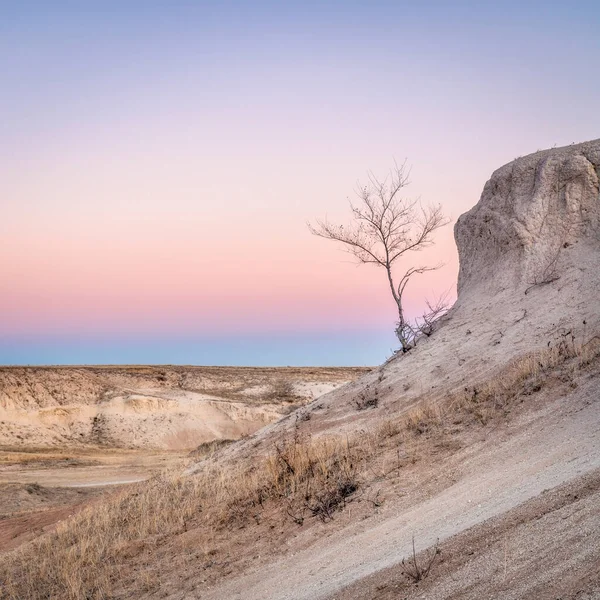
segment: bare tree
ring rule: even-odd
[[[397,336],[405,352],[413,346],[419,327],[406,319],[403,303],[405,289],[412,276],[434,270],[441,266],[410,266],[399,279],[395,279],[394,268],[396,263],[408,253],[421,250],[433,244],[433,233],[448,222],[439,205],[424,207],[419,199],[411,200],[401,196],[401,192],[409,183],[410,169],[404,164],[396,164],[384,180],[380,180],[369,172],[367,185],[357,185],[356,193],[358,200],[350,203],[353,221],[349,226],[331,224],[326,220],[307,225],[314,235],[339,242],[362,264],[372,264],[385,270],[391,293],[398,311]],[[432,315],[424,315],[425,321],[431,323]],[[436,317],[442,310],[436,305]]]

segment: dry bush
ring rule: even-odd
[[[219,450],[235,442],[236,440],[226,438],[224,439],[218,439],[208,442],[202,443],[193,450],[189,452],[188,457],[197,459],[211,457]]]
[[[303,519],[305,510],[324,521],[331,520],[335,511],[346,504],[346,500],[358,489],[358,480],[357,463],[359,459],[358,447],[352,447],[347,440],[340,440],[336,438],[325,439],[314,442],[300,442],[295,436],[293,441],[276,447],[276,453],[269,456],[268,465],[275,491],[278,497],[287,499],[288,514],[293,514],[296,522]]]
[[[293,402],[298,399],[293,383],[286,379],[278,379],[271,384],[269,390],[263,395],[264,399],[279,402]]]
[[[416,553],[414,535],[412,541],[412,556],[408,559],[401,560],[402,573],[407,576],[409,580],[416,584],[428,576],[437,557],[441,552],[439,548],[439,539],[431,549],[427,550],[419,556]]]
[[[364,410],[370,408],[375,408],[378,406],[379,400],[378,390],[376,386],[373,390],[370,385],[367,385],[358,395],[353,402],[357,410]]]

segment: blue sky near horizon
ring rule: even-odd
[[[166,365],[171,364],[221,366],[273,366],[277,367],[294,366],[304,367],[323,366],[373,366],[392,356],[398,346],[391,331],[349,332],[341,333],[321,333],[285,335],[202,338],[192,338],[181,336],[166,338],[156,337],[118,338],[114,336],[92,338],[54,337],[47,339],[22,337],[10,340],[0,340],[0,365],[88,365],[111,364],[145,364]]]
[[[382,274],[367,267],[357,268],[334,246],[309,235],[305,222],[326,215],[341,222],[347,218],[346,199],[368,170],[384,175],[394,158],[413,164],[409,194],[442,205],[452,221],[475,204],[490,172],[516,157],[541,149],[600,137],[600,79],[595,66],[600,59],[600,3],[497,2],[157,2],[0,2],[0,364],[96,363],[311,364],[377,364],[391,354],[395,312]],[[455,287],[458,262],[450,226],[439,233],[436,246],[417,258],[447,264],[443,269],[410,283],[407,300],[408,314],[418,314],[426,298]]]

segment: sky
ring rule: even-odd
[[[369,170],[382,177],[397,160],[413,165],[407,196],[442,206],[452,223],[437,234],[435,246],[398,266],[444,261],[444,268],[411,281],[405,301],[409,315],[418,315],[426,300],[447,291],[455,298],[458,261],[451,224],[475,203],[492,171],[519,156],[541,149],[600,137],[600,4],[594,0],[573,3],[527,2],[194,2],[188,1],[0,2],[0,364],[164,363],[254,365],[368,365],[380,363],[394,351],[395,309],[384,274],[372,266],[358,266],[333,243],[311,236],[306,224],[319,218],[348,222],[348,199]]]

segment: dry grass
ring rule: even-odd
[[[499,417],[506,417],[514,407],[523,402],[525,398],[541,390],[547,383],[548,374],[554,372],[562,383],[574,383],[576,373],[589,364],[600,354],[600,338],[594,337],[585,344],[577,343],[574,338],[562,342],[554,347],[524,356],[513,361],[496,376],[486,381],[451,395],[442,402],[432,404],[424,400],[406,414],[401,421],[391,420],[381,426],[378,435],[385,438],[396,434],[404,429],[417,436],[447,429],[451,425],[470,424],[474,421],[484,425]]]
[[[424,444],[436,444],[459,427],[482,426],[497,418],[503,418],[528,395],[542,388],[551,372],[568,384],[570,376],[600,355],[598,339],[579,346],[572,340],[551,349],[515,361],[498,376],[483,384],[468,388],[435,405],[424,402],[404,415],[383,422],[369,432],[347,438],[325,437],[315,439],[301,435],[299,420],[291,437],[272,447],[268,455],[243,461],[205,460],[198,475],[184,477],[180,473],[166,472],[146,482],[108,497],[64,522],[54,531],[3,557],[0,566],[0,598],[104,599],[122,596],[131,597],[159,587],[159,578],[145,569],[131,569],[131,561],[148,549],[193,530],[204,539],[204,551],[209,554],[216,552],[212,542],[219,533],[259,524],[264,513],[277,514],[293,527],[311,518],[327,522],[355,496],[355,492],[394,470],[398,473],[404,464],[400,459],[400,448],[418,459],[417,449]],[[377,465],[393,464],[393,469],[377,469]]]
[[[285,379],[277,379],[271,383],[268,390],[261,396],[263,400],[275,402],[298,402],[300,399],[296,393],[293,382]]]
[[[357,410],[365,410],[371,408],[376,408],[379,403],[378,389],[376,385],[372,390],[370,385],[366,385],[362,391],[358,393],[358,396],[354,400],[354,405]]]
[[[113,459],[117,460],[125,456],[141,456],[146,457],[154,455],[179,454],[175,451],[143,451],[136,449],[105,448],[99,449],[95,447],[83,447],[79,448],[69,447],[64,448],[32,447],[25,447],[2,445],[0,449],[0,464],[45,464],[66,463],[82,465],[87,464],[98,464],[98,462]]]
[[[523,402],[524,398],[541,390],[546,383],[547,374],[559,369],[558,377],[565,383],[573,383],[575,374],[595,359],[600,354],[600,339],[595,337],[585,343],[577,343],[574,336],[563,340],[560,344],[548,349],[527,355],[514,361],[497,376],[484,383],[465,389],[463,393],[454,395],[445,406],[446,413],[466,414],[473,417],[484,424],[498,416],[505,416],[517,404]]]
[[[189,452],[188,457],[198,460],[198,459],[211,458],[214,456],[217,451],[235,442],[237,440],[229,439],[217,439],[212,441],[203,443],[198,446],[193,450]]]
[[[158,540],[184,533],[191,527],[202,527],[209,537],[217,531],[252,521],[269,506],[277,505],[281,511],[297,512],[297,519],[303,521],[305,514],[311,514],[325,521],[331,519],[334,513],[357,488],[356,449],[340,439],[309,440],[297,436],[274,448],[272,453],[253,464],[235,465],[207,461],[204,470],[197,476],[184,477],[180,473],[166,472],[135,488],[117,493],[60,525],[56,530],[4,558],[0,566],[0,597],[16,599],[29,598],[93,599],[110,598],[117,582],[127,580],[123,564],[145,546],[155,544]],[[136,586],[146,587],[150,583],[137,580]]]

